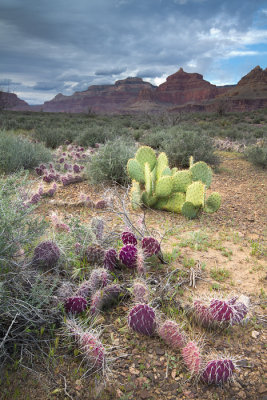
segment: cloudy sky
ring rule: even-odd
[[[51,99],[59,92],[69,95],[76,91],[81,91],[94,84],[108,84],[130,76],[138,76],[156,85],[164,82],[167,76],[175,72],[181,67],[188,72],[202,73],[205,79],[216,85],[233,84],[257,65],[267,68],[267,0],[77,0],[0,0],[0,89],[15,92],[21,98],[32,104],[39,104]]]

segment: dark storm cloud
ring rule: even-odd
[[[173,73],[181,66],[188,71],[195,71],[204,74],[212,68],[215,59],[222,58],[237,48],[245,50],[244,37],[249,42],[251,38],[246,36],[252,30],[256,11],[267,1],[235,0],[114,0],[40,0],[0,0],[0,78],[17,81],[28,87],[34,102],[33,93],[41,99],[42,94],[62,92],[69,94],[76,90],[84,90],[91,84],[114,83],[115,80],[134,75],[154,80]]]
[[[105,69],[97,70],[95,73],[96,76],[111,76],[118,75],[126,71],[126,68],[124,67],[122,68]]]

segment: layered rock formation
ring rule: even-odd
[[[116,81],[114,85],[97,85],[89,86],[87,90],[81,92],[77,92],[70,96],[66,96],[60,93],[51,100],[39,106],[30,106],[14,94],[6,93],[2,94],[2,108],[25,110],[55,112],[86,113],[127,113],[172,111],[170,112],[191,111],[215,111],[224,106],[227,111],[244,111],[267,107],[267,69],[263,70],[258,66],[240,80],[237,85],[218,87],[203,79],[203,75],[196,73],[187,73],[181,68],[175,73],[169,76],[165,82],[157,87],[136,77],[129,77],[123,80]],[[0,110],[1,108],[1,95],[0,91]]]
[[[89,87],[86,91],[74,93],[72,96],[66,96],[59,94],[53,99],[44,103],[43,108],[42,106],[43,111],[72,112],[85,112],[108,113],[119,112],[132,104],[136,99],[141,90],[146,89],[153,91],[154,86],[147,82],[145,82],[140,78],[129,77],[123,80],[116,81],[114,85],[94,85]]]
[[[19,110],[23,111],[25,110],[29,110],[29,106],[28,103],[23,100],[19,99],[17,95],[16,94],[2,91],[0,91],[0,110],[8,109],[9,110]]]

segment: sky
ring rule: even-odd
[[[267,67],[267,0],[98,0],[0,0],[0,90],[13,92],[30,104],[41,104],[59,93],[70,95],[77,91],[82,91],[95,84],[112,84],[117,80],[136,75],[155,85],[161,84],[181,67],[187,72],[197,72],[203,75],[204,79],[216,85],[235,84],[255,66]]]

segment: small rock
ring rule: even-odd
[[[266,392],[267,392],[267,387],[265,385],[261,385],[258,390],[260,394],[262,394]]]
[[[238,397],[242,399],[246,399],[246,397],[247,397],[245,392],[244,391],[240,391],[238,394]]]
[[[161,355],[160,356],[165,354],[165,350],[161,348],[156,348],[155,352],[156,352],[157,355]]]
[[[252,338],[256,339],[259,335],[259,332],[257,331],[252,331],[251,334]]]

